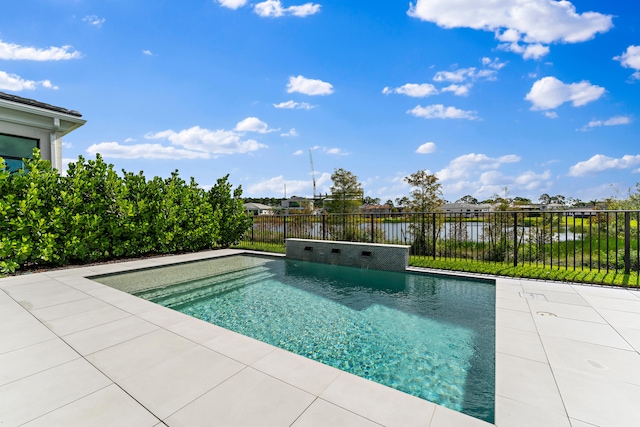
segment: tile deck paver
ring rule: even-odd
[[[110,425],[131,426],[265,425],[298,427],[330,425],[369,426],[483,426],[487,423],[189,317],[94,282],[84,277],[227,255],[246,251],[221,250],[0,278],[0,424],[38,426]],[[640,291],[506,278],[496,278],[496,426],[640,426],[640,370]]]

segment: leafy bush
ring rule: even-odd
[[[217,184],[208,192],[199,187],[192,177],[189,183],[180,178],[176,170],[167,180],[157,177],[147,181],[142,172],[135,174],[124,171],[121,177],[98,154],[95,160],[86,160],[82,157],[70,164],[66,176],[61,176],[34,150],[33,159],[25,160],[25,170],[10,174],[0,157],[0,273],[11,273],[25,266],[83,263],[113,258],[199,250],[222,246],[226,247],[240,240],[250,225],[250,220],[243,212],[240,187],[233,189],[226,176],[218,180]]]

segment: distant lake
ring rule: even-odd
[[[447,222],[440,225],[438,237],[445,240],[457,239],[461,241],[481,241],[485,234],[485,222]],[[411,244],[412,239],[411,222],[375,222],[373,227],[383,232],[384,241],[379,243]],[[292,223],[287,223],[287,237],[310,238],[323,238],[323,224],[319,222],[312,222],[297,227]],[[554,241],[571,241],[576,238],[581,239],[583,234],[563,231],[553,235]],[[257,222],[254,226],[256,232],[264,228],[274,232],[284,233],[284,225],[265,225]],[[518,235],[525,233],[524,239],[528,240],[530,232],[535,233],[535,227],[518,227]],[[371,222],[358,223],[359,228],[366,233],[370,232]],[[331,227],[339,227],[339,224],[330,225],[326,224],[326,239],[331,240]],[[507,227],[508,232],[512,231],[514,227]]]

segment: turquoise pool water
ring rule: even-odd
[[[233,256],[184,265],[138,272],[99,279],[103,283],[119,282],[121,286],[145,290],[132,292],[138,296],[234,331],[489,422],[494,421],[495,365],[495,285],[489,282],[416,274],[383,272],[281,259],[247,256]],[[179,275],[180,269],[192,276],[203,269],[214,276],[196,277],[176,284],[162,283],[160,288],[153,288],[153,281]]]

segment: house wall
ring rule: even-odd
[[[53,164],[51,151],[50,136],[50,132],[43,129],[14,123],[10,123],[0,119],[0,133],[15,136],[30,138],[39,140],[38,146],[41,152],[43,159],[50,160]]]
[[[0,99],[0,132],[6,135],[36,139],[43,159],[50,161],[53,167],[60,171],[62,170],[62,137],[72,131],[82,126],[86,121],[77,116],[21,103]]]

